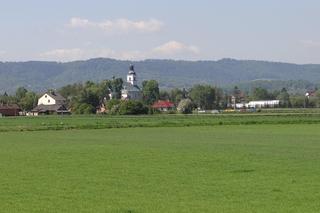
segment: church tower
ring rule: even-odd
[[[142,93],[138,85],[135,71],[133,65],[130,65],[128,74],[127,75],[127,82],[124,82],[123,87],[121,91],[121,99],[126,100],[142,100]]]
[[[129,69],[129,73],[127,75],[127,83],[131,84],[133,86],[137,86],[137,83],[136,74],[134,70],[134,65],[130,65]]]

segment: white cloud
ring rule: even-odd
[[[184,54],[186,53],[191,54],[195,54],[196,55],[200,53],[199,48],[193,45],[186,45],[186,44],[175,41],[170,41],[166,43],[157,47],[152,50],[153,54],[157,55],[170,56],[178,54]]]
[[[79,48],[76,48],[72,49],[57,49],[48,51],[41,54],[40,55],[41,58],[48,60],[67,61],[69,61],[83,59],[84,55],[85,55],[85,51]]]
[[[99,22],[94,22],[87,19],[85,19],[77,17],[74,17],[70,19],[68,26],[72,28],[81,29],[97,29],[102,30],[106,32],[110,32],[125,33],[133,31],[138,32],[153,32],[160,31],[164,24],[160,21],[155,19],[144,20],[138,21],[134,21],[126,19],[107,20]]]
[[[302,40],[301,43],[306,46],[309,47],[320,47],[320,41],[306,40]]]
[[[56,49],[45,52],[39,55],[42,60],[66,61],[81,60],[100,57],[111,58],[126,60],[141,60],[149,58],[161,58],[184,59],[184,57],[195,56],[199,55],[199,49],[195,46],[191,45],[187,45],[176,41],[171,41],[148,51],[131,50],[117,51],[108,48],[94,49],[82,49],[78,48],[66,49]]]
[[[6,54],[6,51],[0,50],[0,55],[2,55]]]

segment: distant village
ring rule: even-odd
[[[226,92],[219,88],[208,85],[195,85],[191,88],[187,89],[182,89],[160,90],[158,82],[155,80],[144,81],[139,84],[137,74],[134,65],[130,65],[125,81],[121,78],[115,78],[97,83],[89,82],[67,85],[57,90],[52,89],[39,95],[29,91],[22,87],[18,89],[15,95],[11,96],[5,93],[0,98],[0,116],[33,116],[46,115],[93,114],[117,114],[121,115],[138,114],[171,113],[210,113],[233,112],[255,112],[260,109],[265,108],[295,108],[320,107],[320,96],[316,90],[306,91],[305,96],[297,95],[289,95],[285,87],[280,91],[270,92],[262,88],[256,88],[248,95],[236,87],[231,92]]]

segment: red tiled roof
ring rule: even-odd
[[[152,107],[153,108],[170,108],[174,107],[174,104],[172,102],[168,101],[158,100],[160,101],[155,102]]]

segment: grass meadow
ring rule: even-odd
[[[0,212],[96,212],[121,212],[125,213],[142,212],[246,212],[320,212],[320,154],[320,137],[319,124],[291,122],[290,125],[273,124],[227,125],[202,125],[175,127],[155,127],[88,129],[73,129],[57,131],[52,130],[34,131],[0,131]],[[34,119],[29,126],[35,127],[38,120]],[[9,123],[18,121],[5,119],[1,121]],[[4,130],[3,122],[0,126]],[[143,118],[141,123],[146,122]]]
[[[243,114],[242,113],[232,114],[206,115],[157,115],[135,116],[95,116],[50,116],[28,117],[12,117],[0,118],[0,132],[13,131],[31,131],[54,130],[90,129],[126,128],[139,127],[176,127],[199,126],[235,125],[278,124],[320,124],[320,113],[311,111],[305,112],[301,111],[295,112],[275,112]]]

